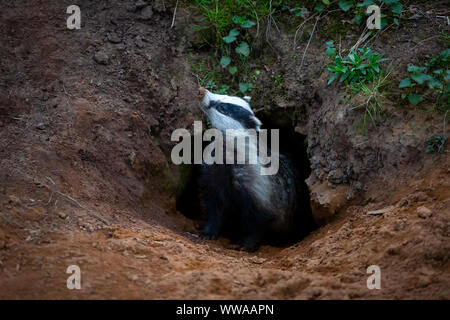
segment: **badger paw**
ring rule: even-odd
[[[236,247],[236,250],[250,252],[254,252],[258,250],[259,246],[260,246],[259,241],[249,240],[250,239],[245,239],[239,243]]]
[[[200,237],[203,239],[212,240],[216,240],[218,237],[218,233],[211,231],[212,230],[208,230],[204,229],[200,234]]]

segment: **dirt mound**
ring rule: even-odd
[[[171,29],[173,9],[163,1],[152,2],[118,1],[101,2],[81,1],[82,25],[81,30],[67,30],[66,24],[68,1],[13,2],[1,1],[0,42],[0,298],[143,298],[150,299],[181,298],[337,299],[358,298],[450,298],[449,225],[450,200],[448,151],[436,161],[420,152],[422,146],[416,139],[430,132],[414,130],[428,117],[411,110],[409,134],[398,115],[367,140],[360,142],[346,125],[345,103],[333,101],[335,93],[324,87],[326,75],[313,76],[324,63],[319,47],[311,48],[307,71],[295,69],[287,56],[269,67],[278,70],[293,70],[285,80],[287,94],[255,95],[254,109],[273,104],[275,108],[263,111],[263,117],[271,118],[278,109],[292,106],[305,112],[288,125],[307,137],[312,173],[309,179],[313,210],[328,223],[299,243],[285,248],[265,246],[253,254],[233,250],[228,240],[207,241],[199,240],[197,223],[176,212],[176,199],[186,184],[186,168],[174,166],[170,161],[171,133],[176,128],[191,128],[193,121],[203,119],[195,99],[197,84],[186,57],[190,46],[189,33],[183,34],[192,13],[180,7],[176,26]],[[82,273],[82,290],[67,290],[67,269],[69,265],[79,265]],[[382,290],[368,290],[366,268],[371,265],[379,265],[382,277]],[[272,86],[271,80],[262,78],[261,88]],[[282,36],[275,46],[286,48]],[[440,120],[428,119],[435,129]]]

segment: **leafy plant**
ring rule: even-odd
[[[217,71],[215,75],[221,74],[215,78],[215,82],[220,83],[223,79],[227,79],[228,85],[216,86],[216,90],[229,91],[233,82],[239,91],[244,92],[250,91],[253,86],[251,82],[247,60],[250,56],[252,50],[249,44],[252,37],[251,29],[255,27],[257,19],[262,17],[269,12],[269,8],[272,1],[269,0],[254,2],[247,0],[195,0],[194,2],[202,9],[205,20],[209,22],[210,26],[208,29],[213,31],[215,35],[215,41],[212,43],[205,41],[214,48],[219,57]]]
[[[369,48],[360,48],[357,50],[352,50],[349,55],[343,58],[339,55],[336,55],[336,50],[333,41],[328,41],[326,52],[331,59],[334,55],[334,65],[328,66],[329,71],[333,72],[333,74],[329,80],[328,85],[332,83],[335,80],[339,78],[339,82],[343,82],[347,85],[358,83],[371,83],[381,71],[380,63],[387,60],[382,54],[378,54],[374,52]]]
[[[408,99],[410,103],[416,105],[423,100],[423,91],[430,90],[435,94],[437,105],[448,109],[450,106],[449,102],[450,94],[450,49],[446,49],[441,52],[439,56],[432,57],[425,65],[424,67],[413,65],[408,66],[409,77],[402,79],[399,84],[399,88],[413,88],[408,95]]]

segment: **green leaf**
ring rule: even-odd
[[[421,100],[422,96],[418,94],[409,94],[408,97],[409,102],[412,104],[417,105]]]
[[[410,78],[406,78],[402,80],[401,81],[399,85],[399,88],[411,87],[412,83],[411,84],[411,80]]]
[[[384,29],[386,26],[388,22],[387,23],[387,19],[385,15],[383,18],[383,15],[381,15],[380,26],[381,29]]]
[[[419,73],[417,74],[413,74],[412,73],[411,78],[419,84],[423,84],[426,81],[431,80],[429,79],[433,77],[423,73]]]
[[[415,73],[423,71],[426,68],[415,66],[416,65],[411,65],[409,66],[408,67],[408,72],[412,72]]]
[[[349,1],[340,0],[338,4],[341,9],[345,12],[346,12],[354,5]]]
[[[327,6],[329,6],[330,5],[330,1],[328,0],[322,0],[323,3]]]
[[[246,93],[245,92],[252,89],[252,84],[250,83],[239,83],[239,89],[242,93]]]
[[[245,21],[246,17],[245,16],[239,17],[241,16],[233,16],[232,21],[237,24],[241,24]]]
[[[361,3],[359,3],[358,2],[357,7],[367,7],[374,4],[374,1],[372,0],[366,0]]]
[[[391,7],[391,10],[393,14],[398,15],[400,15],[402,11],[402,4],[398,2],[394,3]]]
[[[326,52],[326,53],[329,57],[333,57],[334,56],[336,52],[336,48],[332,47],[327,47]]]
[[[321,5],[317,5],[314,7],[314,11],[319,12],[319,13],[323,11],[324,9],[325,8]]]
[[[440,57],[442,60],[446,61],[450,56],[450,48],[448,49],[446,49],[441,52]]]
[[[241,27],[246,28],[250,28],[256,24],[255,22],[249,20],[245,20],[242,24],[241,22]]]
[[[235,48],[235,52],[239,54],[241,54],[247,57],[250,53],[250,48],[246,41],[242,41],[239,45],[239,46]]]
[[[339,75],[338,73],[334,73],[330,79],[329,80],[327,84],[328,85],[332,83]]]
[[[234,75],[237,71],[238,70],[236,66],[230,66],[228,70],[231,75]]]
[[[225,84],[224,84],[222,85],[221,85],[220,89],[217,90],[216,93],[221,94],[227,94],[229,89],[230,89],[230,86]]]
[[[222,38],[226,43],[230,43],[234,42],[237,38],[238,34],[239,36],[239,31],[237,29],[233,29],[229,32],[228,36]]]
[[[442,85],[443,84],[439,81],[433,78],[431,78],[428,82],[428,87],[432,89],[435,88],[440,88]]]
[[[230,57],[224,56],[223,55],[220,61],[221,66],[224,67],[228,66],[229,65],[231,61]]]

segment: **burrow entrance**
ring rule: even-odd
[[[301,208],[302,214],[308,216],[307,223],[302,226],[296,239],[292,239],[279,241],[276,239],[268,239],[268,244],[279,246],[285,246],[299,241],[318,227],[313,218],[310,203],[310,196],[308,188],[305,181],[309,176],[311,172],[309,159],[307,153],[307,136],[299,133],[295,131],[293,122],[289,113],[283,110],[282,112],[257,114],[258,118],[262,121],[264,129],[279,129],[280,145],[280,153],[289,157],[293,164],[297,172],[297,182],[300,187],[299,192],[300,202],[305,205]],[[200,165],[185,165],[184,170],[186,173],[184,188],[178,195],[176,205],[177,210],[188,218],[193,220],[195,225],[200,233],[206,221],[205,212],[200,200],[197,181],[198,180]],[[229,231],[224,233],[226,237],[232,237]],[[209,142],[204,145],[205,147]]]

